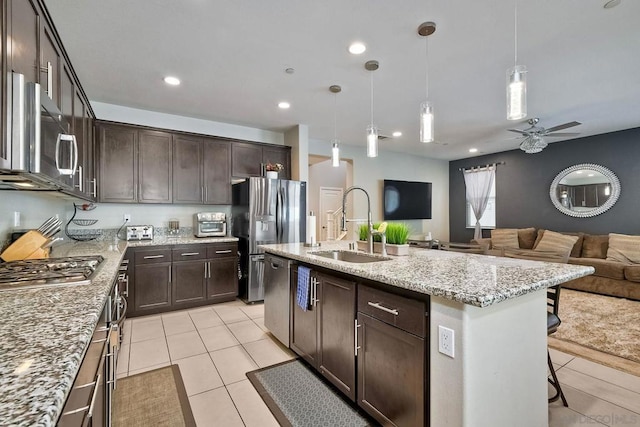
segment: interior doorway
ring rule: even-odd
[[[353,161],[348,159],[340,159],[340,167],[333,167],[330,157],[324,156],[309,155],[309,174],[307,190],[308,190],[308,210],[315,212],[317,216],[316,223],[316,235],[319,241],[327,239],[328,228],[322,227],[328,227],[326,214],[328,210],[334,211],[342,206],[342,196],[348,187],[353,186]],[[352,213],[352,193],[347,198],[347,211]],[[338,220],[334,227],[340,229],[339,216]],[[355,227],[352,222],[348,224],[350,230]],[[353,234],[350,232],[346,238],[348,239],[352,238]],[[335,236],[336,238],[342,233],[338,232]]]
[[[318,236],[323,240],[335,240],[339,235],[340,223],[339,223],[341,208],[342,210],[342,201],[344,190],[343,188],[331,187],[319,187],[319,226],[320,228]]]

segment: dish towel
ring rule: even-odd
[[[310,268],[302,266],[298,266],[298,275],[297,298],[297,303],[304,311],[308,311],[310,289],[309,285],[310,279]]]

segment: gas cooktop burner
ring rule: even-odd
[[[13,261],[0,264],[0,291],[9,289],[43,287],[65,284],[90,284],[90,277],[104,258],[98,255],[92,256],[79,256],[59,258],[40,259]]]

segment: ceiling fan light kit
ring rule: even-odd
[[[524,130],[516,129],[508,129],[509,131],[521,134],[524,138],[520,145],[520,149],[529,154],[537,153],[543,150],[548,145],[544,138],[545,137],[552,137],[575,136],[579,135],[579,133],[558,133],[557,131],[580,125],[581,123],[576,121],[564,123],[547,129],[541,126],[536,126],[539,122],[539,118],[533,118],[528,120],[530,127]]]
[[[434,119],[433,104],[429,101],[428,92],[429,85],[428,76],[428,36],[432,34],[436,31],[436,23],[429,21],[421,24],[418,28],[418,35],[425,37],[425,54],[426,62],[425,81],[426,92],[425,101],[420,104],[420,142],[425,143],[429,143],[434,141]]]

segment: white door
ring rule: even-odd
[[[343,188],[327,187],[320,187],[319,192],[319,210],[317,224],[318,230],[316,230],[318,236],[320,236],[320,240],[334,240],[339,235],[340,219],[340,215],[334,215],[334,212],[341,209],[342,205],[343,192]]]

